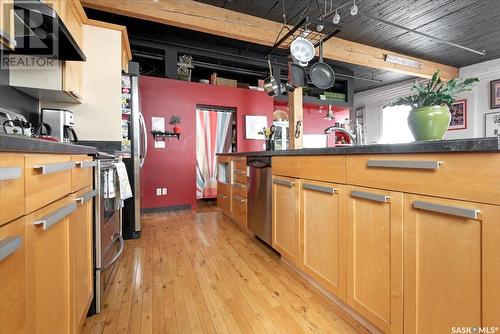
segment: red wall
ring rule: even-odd
[[[145,118],[148,135],[148,151],[141,174],[141,204],[143,208],[153,208],[175,206],[188,204],[196,208],[195,168],[196,162],[196,145],[195,128],[196,104],[237,108],[237,135],[238,151],[255,151],[262,150],[263,140],[244,140],[244,115],[267,115],[270,122],[274,108],[273,99],[263,92],[246,89],[222,87],[153,77],[141,76],[139,80],[141,110]],[[181,124],[182,134],[179,141],[174,140],[166,141],[166,149],[154,149],[151,134],[151,116],[165,117],[168,126],[168,119],[175,114],[180,115],[183,119]],[[320,115],[318,107],[304,107],[304,130],[306,134],[323,133],[323,129],[333,123],[324,119],[326,108]],[[156,196],[156,188],[168,187],[168,196]],[[288,109],[286,105],[279,105],[275,107],[284,110]],[[338,119],[343,121],[343,113],[337,113]]]

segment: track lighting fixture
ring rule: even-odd
[[[350,13],[353,17],[354,16],[358,14],[358,6],[356,4],[356,0],[353,0],[353,5],[351,6]]]
[[[336,10],[334,15],[333,18],[332,22],[335,24],[339,24],[340,20],[340,15],[338,14],[338,10]]]

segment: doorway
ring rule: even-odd
[[[237,147],[236,134],[236,108],[221,107],[215,106],[197,105],[196,110],[196,197],[198,200],[205,199],[215,199],[217,196],[217,171],[216,154],[235,152]]]

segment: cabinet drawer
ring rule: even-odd
[[[237,182],[245,184],[247,183],[247,169],[245,165],[245,168],[241,169],[234,168],[233,171],[233,178],[234,182]]]
[[[24,156],[16,154],[0,154],[0,226],[25,214],[25,193],[24,170]]]
[[[500,204],[500,155],[487,153],[482,154],[455,153],[451,154],[428,154],[372,155],[347,156],[347,183],[349,184],[393,190],[411,193],[466,200],[492,204]]]
[[[345,183],[345,156],[300,156],[296,157],[272,157],[272,171],[273,175],[278,175],[298,178],[322,181],[341,183]]]
[[[225,214],[230,215],[231,213],[231,186],[227,184],[219,182],[218,181],[217,194],[217,205],[223,210]]]
[[[243,226],[247,226],[247,199],[237,195],[233,195],[232,201],[233,205],[233,216],[236,222],[241,225]]]
[[[75,163],[71,160],[71,156],[67,155],[27,155],[25,158],[25,177],[26,207],[26,212],[30,213],[38,209],[63,197],[71,192],[71,173]]]
[[[248,198],[247,197],[248,190],[247,183],[234,182],[233,187],[233,194],[244,198]]]
[[[75,167],[71,171],[71,178],[72,192],[77,191],[85,187],[92,185],[93,166],[95,168],[96,162],[92,160],[92,157],[83,155],[84,156],[72,156],[72,161],[75,162]]]
[[[246,157],[234,157],[233,160],[233,165],[235,169],[244,170],[246,170],[247,165],[246,164]]]

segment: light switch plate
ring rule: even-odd
[[[156,188],[156,194],[157,196],[161,196],[162,192],[162,189],[160,188]]]

